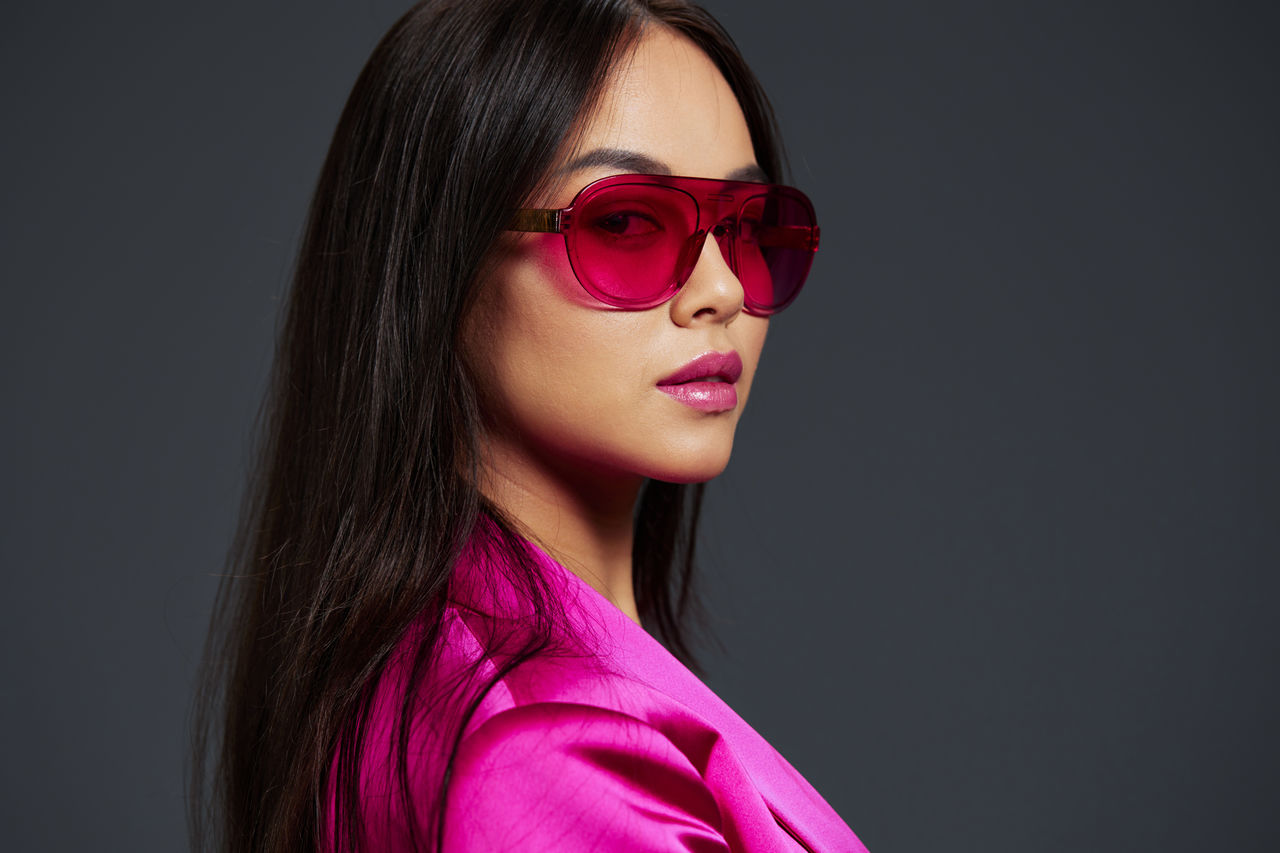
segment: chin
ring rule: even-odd
[[[705,453],[686,460],[677,458],[669,459],[667,464],[649,473],[650,479],[679,484],[692,484],[706,482],[721,474],[729,463],[729,453],[720,454]]]

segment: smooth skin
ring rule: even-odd
[[[714,240],[708,239],[691,277],[670,301],[645,311],[626,311],[603,305],[584,291],[573,275],[560,234],[507,234],[492,275],[485,283],[464,330],[464,354],[478,385],[485,422],[481,491],[531,538],[639,623],[632,580],[633,508],[646,478],[688,483],[708,480],[724,470],[765,339],[768,319],[743,313],[743,288],[726,264]],[[650,29],[616,68],[595,110],[587,115],[575,148],[564,156],[545,195],[529,200],[527,207],[564,208],[587,182],[618,173],[645,172],[740,180],[762,179],[745,118],[728,84],[707,56],[687,39],[661,26]],[[657,383],[696,357],[711,352],[737,352],[743,362],[735,409],[716,413],[697,411],[657,389]]]

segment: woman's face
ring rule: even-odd
[[[493,275],[484,284],[465,330],[466,358],[479,386],[487,430],[486,473],[528,487],[545,476],[639,481],[646,477],[675,482],[704,481],[720,473],[729,460],[735,429],[749,392],[767,330],[767,319],[743,313],[743,290],[710,238],[687,282],[668,302],[640,312],[602,305],[581,288],[570,266],[561,234],[506,234]],[[731,89],[710,60],[687,39],[656,26],[619,65],[595,110],[587,116],[580,144],[565,157],[545,196],[527,200],[530,208],[563,208],[586,183],[614,174],[638,172],[724,179],[761,179],[746,121]],[[741,359],[741,372],[731,388],[669,384],[691,361],[715,354]],[[693,373],[715,372],[702,364]]]

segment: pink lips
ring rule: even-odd
[[[723,353],[713,352],[700,356],[658,382],[658,389],[691,408],[710,413],[733,410],[737,405],[736,383],[742,372],[742,361],[736,352]]]

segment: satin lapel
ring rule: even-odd
[[[809,851],[865,851],[847,825],[806,780],[774,748],[654,638],[573,573],[536,548],[535,552],[550,573],[560,573],[567,597],[579,607],[589,629],[604,629],[600,654],[607,657],[615,667],[685,706],[719,732],[752,780],[782,828]]]

